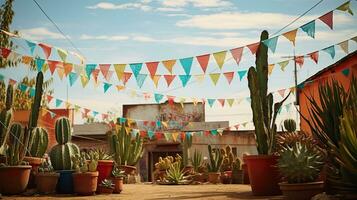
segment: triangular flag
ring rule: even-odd
[[[180,59],[181,66],[182,66],[184,70],[186,75],[189,75],[191,70],[193,59],[193,57],[187,57],[189,58],[184,58]]]
[[[105,77],[106,77],[108,73],[109,69],[111,65],[112,64],[99,64],[99,68],[104,78]]]
[[[223,51],[219,52],[213,53],[213,55],[217,64],[221,70],[223,66],[225,61],[226,53],[228,51]]]
[[[231,54],[235,61],[236,61],[237,65],[239,65],[239,63],[240,63],[243,51],[243,47],[239,47],[239,48],[232,49],[230,50]]]
[[[295,57],[295,59],[296,65],[297,63],[300,67],[301,68],[303,66],[304,62],[304,56],[299,56]]]
[[[47,95],[47,103],[50,103],[53,98],[51,95]]]
[[[331,46],[323,49],[321,50],[329,54],[333,60],[335,56],[335,50],[334,45]]]
[[[294,47],[295,46],[295,42],[297,31],[297,29],[290,31],[283,34],[283,36],[293,43]]]
[[[296,89],[295,87],[291,87],[290,90],[290,91],[293,95],[294,93],[295,95]]]
[[[218,81],[221,74],[219,73],[211,73],[213,74],[209,74],[209,75],[211,79],[214,84],[215,85],[216,85]]]
[[[154,96],[156,102],[159,103],[161,103],[159,102],[163,99],[164,95],[155,93]]]
[[[273,52],[271,53],[275,53],[277,45],[278,37],[280,36],[275,36],[275,37],[267,39],[261,42],[265,43],[263,44],[265,45]]]
[[[145,80],[147,76],[147,74],[139,74],[135,77],[136,79],[137,85],[138,85],[140,89],[142,87]]]
[[[69,78],[70,86],[74,86],[73,85],[77,79],[78,78],[78,74],[73,72],[70,72],[69,74]]]
[[[98,69],[94,69],[92,72],[92,76],[96,84],[97,82],[98,84],[98,78],[100,70]]]
[[[319,18],[320,20],[330,27],[330,29],[333,29],[333,11],[331,11],[327,13],[320,17]]]
[[[132,73],[126,72],[124,72],[123,75],[123,79],[122,79],[124,86],[126,84],[131,77],[132,75]]]
[[[240,80],[240,82],[245,75],[246,75],[247,71],[248,70],[241,70],[243,71],[238,71],[238,73]]]
[[[300,27],[306,34],[307,32],[307,35],[313,38],[315,38],[315,20],[312,21]]]
[[[198,74],[193,76],[195,77],[195,78],[198,83],[202,83],[204,81],[205,75],[206,74]]]
[[[112,76],[114,72],[114,71],[109,70],[107,74],[104,78],[109,82],[110,82]]]
[[[285,71],[286,66],[289,64],[289,60],[287,60],[285,61],[280,62],[277,64],[279,64],[282,71]]]
[[[20,84],[18,88],[19,88],[21,92],[25,92],[27,90],[27,86],[23,84]]]
[[[122,79],[126,65],[127,64],[114,64],[114,68],[118,79],[119,81],[122,80]]]
[[[84,66],[75,64],[74,63],[73,68],[74,72],[80,75],[83,74],[84,74]]]
[[[142,68],[142,63],[131,63],[133,64],[129,64],[132,71],[135,77],[137,77],[139,74]]]
[[[42,109],[42,111],[41,116],[45,116],[48,112],[46,109]]]
[[[229,106],[232,107],[233,103],[234,103],[234,99],[228,99],[225,101],[227,101]]]
[[[177,140],[177,138],[179,134],[178,132],[173,132],[172,134],[172,138],[175,143]]]
[[[89,78],[83,75],[82,74],[81,79],[82,87],[85,88],[85,87],[89,81]]]
[[[212,107],[214,103],[216,100],[217,99],[207,99],[209,106]]]
[[[53,119],[56,115],[56,114],[52,112],[48,112],[50,113],[50,117]]]
[[[22,63],[28,65],[32,62],[33,58],[30,56],[22,56]]]
[[[56,107],[59,107],[62,103],[63,101],[59,99],[56,99],[56,105],[55,103]]]
[[[40,58],[36,58],[36,61],[35,61],[37,69],[38,72],[42,71],[42,68],[45,62],[45,60]]]
[[[57,47],[57,52],[62,61],[65,62],[68,54],[65,50],[58,48]]]
[[[30,49],[31,56],[32,55],[33,55],[35,47],[36,47],[36,43],[31,42],[31,41],[26,40],[25,39],[26,43]]]
[[[234,72],[227,72],[223,73],[227,80],[230,85],[232,81],[232,80],[234,77]]]
[[[95,68],[96,68],[96,64],[87,64],[85,68],[86,74],[89,79],[90,77],[90,76]]]
[[[167,83],[168,88],[174,79],[175,79],[176,75],[164,75],[164,77]]]
[[[162,61],[162,63],[167,70],[172,74],[173,66],[175,65],[176,61],[177,60],[164,60],[166,61]]]
[[[218,133],[219,132],[215,129],[210,131],[212,135],[217,135]]]
[[[158,87],[158,83],[161,77],[161,75],[155,75],[151,76],[151,78],[156,88]]]
[[[250,44],[246,46],[251,52],[253,55],[256,54],[257,51],[259,47],[260,43],[261,42],[257,42],[257,43]]]
[[[116,85],[117,90],[120,91],[125,89],[125,86],[120,85]]]
[[[57,73],[61,81],[63,79],[64,75],[64,69],[62,68],[57,68]]]
[[[164,135],[166,141],[169,141],[170,139],[170,135],[172,134],[165,132]]]
[[[349,44],[347,39],[346,41],[340,42],[339,45],[343,51],[347,54],[348,54],[349,50]]]
[[[103,86],[104,92],[105,93],[106,93],[108,89],[112,86],[112,84],[104,82]]]
[[[290,108],[292,104],[291,103],[286,105],[285,104],[286,111],[289,112],[290,110]]]
[[[225,101],[225,99],[218,99],[218,102],[222,105],[220,106],[224,107]]]
[[[317,65],[319,56],[319,51],[314,51],[316,52],[309,53],[308,55]]]
[[[196,57],[196,58],[202,69],[205,74],[207,67],[209,61],[210,55],[211,54],[207,54],[205,55],[201,55]]]
[[[35,95],[35,89],[34,88],[30,88],[29,92],[30,90],[30,97],[34,97]]]
[[[57,66],[58,62],[59,61],[53,61],[49,60],[47,62],[52,76]]]
[[[156,131],[155,136],[157,139],[158,140],[160,140],[162,137],[162,133],[161,132],[157,132]]]
[[[151,76],[154,76],[156,73],[159,62],[147,62],[146,65],[149,72]]]
[[[353,13],[350,7],[350,1],[347,2],[336,8],[336,10],[345,11],[346,11],[352,15],[353,15]]]
[[[179,75],[179,77],[184,88],[186,86],[191,77],[191,75]]]
[[[282,89],[277,91],[281,96],[282,97],[284,98],[285,93],[285,89]]]
[[[50,57],[52,48],[51,46],[41,43],[37,44],[43,49],[46,59],[48,59]]]
[[[342,70],[342,74],[346,76],[347,78],[350,72],[350,69],[348,68]]]
[[[65,63],[63,64],[64,72],[65,76],[66,76],[71,72],[73,68],[73,64],[69,63]]]
[[[275,66],[275,64],[269,64],[268,67],[268,75],[271,75],[273,70]]]

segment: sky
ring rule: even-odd
[[[15,15],[10,29],[20,31],[21,37],[78,53],[85,57],[85,63],[140,63],[189,57],[222,51],[250,44],[259,41],[261,31],[266,30],[273,36],[292,30],[334,9],[346,1],[340,0],[325,0],[301,18],[281,31],[276,32],[291,22],[318,2],[318,0],[250,0],[140,0],[134,1],[112,0],[105,1],[83,0],[37,0],[47,14],[60,28],[76,47],[75,49],[58,31],[32,0],[15,0],[14,5]],[[222,76],[215,87],[208,76],[201,82],[191,79],[184,89],[177,78],[169,88],[162,77],[160,81],[157,89],[148,78],[142,88],[138,88],[134,78],[127,83],[127,90],[119,92],[112,86],[105,94],[102,86],[96,87],[92,82],[84,89],[78,80],[71,88],[67,79],[61,80],[54,74],[54,97],[67,100],[71,103],[103,113],[110,111],[120,114],[122,104],[155,103],[153,99],[146,100],[142,97],[136,97],[131,90],[185,97],[188,101],[192,98],[245,98],[250,96],[246,77],[241,80],[236,76],[230,85]],[[285,56],[292,56],[294,51],[298,56],[321,49],[353,37],[357,35],[356,15],[352,16],[346,12],[334,11],[334,31],[320,21],[316,21],[316,30],[315,39],[310,38],[302,31],[298,30],[295,47],[285,38],[280,35],[275,53],[269,52],[269,64],[286,60]],[[230,107],[226,105],[222,108],[217,101],[212,108],[206,105],[206,121],[229,121],[231,126],[253,120],[249,102],[244,100]],[[332,64],[347,55],[337,46],[335,59],[321,52],[318,65],[307,59],[302,68],[298,68],[298,82],[303,81],[323,68]],[[219,69],[212,57],[206,71],[210,73],[245,70],[254,64],[255,58],[246,47],[243,52],[242,60],[238,67],[228,52],[223,69]],[[269,78],[269,91],[276,91],[294,86],[293,63],[291,61],[283,73],[277,66]],[[6,76],[18,80],[27,75],[35,77],[36,72],[30,72],[26,66],[21,65],[16,68],[1,69],[0,72]],[[297,119],[296,111],[292,107],[289,111],[283,110],[277,120],[278,125],[283,119],[290,118]],[[28,55],[29,51],[24,42],[18,39],[13,42],[19,46],[16,51]],[[191,74],[201,74],[202,70],[195,60],[191,70]],[[183,68],[176,63],[173,72],[177,74],[184,74]],[[351,9],[357,14],[357,1],[351,1]],[[349,52],[356,50],[356,43],[349,41]],[[160,63],[158,73],[168,73]],[[114,85],[120,83],[114,75],[111,81]],[[79,60],[72,56],[69,61],[80,64]],[[275,101],[283,99],[279,94],[274,93]],[[36,48],[35,54],[43,57],[43,52]],[[76,123],[81,123],[80,115],[76,115]],[[293,95],[287,100],[288,104],[294,101]],[[253,129],[251,123],[242,129]],[[147,73],[145,64],[140,72]],[[44,77],[49,78],[51,74],[47,72]],[[59,58],[53,55],[54,60]],[[131,71],[127,66],[126,71]]]

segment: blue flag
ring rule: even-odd
[[[135,77],[137,77],[139,74],[142,68],[142,63],[132,63],[134,64],[130,64],[130,67]]]
[[[183,87],[185,87],[190,79],[191,77],[191,75],[179,75],[179,77],[182,83]]]
[[[90,76],[95,68],[96,68],[96,64],[87,64],[85,68],[86,74],[89,79],[90,77]]]
[[[330,54],[331,58],[334,59],[335,55],[335,50],[334,45],[331,46],[323,49],[321,50],[329,54]]]
[[[208,102],[210,107],[212,107],[214,103],[216,100],[217,99],[207,99]]]
[[[25,92],[27,90],[27,86],[23,84],[21,84],[17,87],[19,88],[21,92]]]
[[[136,80],[137,84],[139,87],[140,89],[142,87],[145,80],[147,76],[147,74],[139,74],[136,76]]]
[[[312,21],[300,27],[307,35],[313,38],[315,38],[315,20]]]
[[[246,75],[247,71],[248,70],[244,70],[242,71],[238,71],[238,73],[240,80],[240,82],[245,75]]]
[[[56,107],[59,107],[62,103],[63,101],[59,99],[56,99]]]
[[[180,62],[187,76],[188,75],[189,75],[191,70],[193,59],[193,57],[187,57],[189,58],[184,58],[180,59]]]
[[[263,41],[264,45],[266,45],[274,54],[276,49],[278,38],[280,36],[275,36],[275,37],[267,39]]]
[[[27,40],[25,40],[27,44],[30,49],[30,50],[32,56],[34,52],[34,50],[37,44]]]
[[[45,60],[40,58],[36,58],[36,61],[35,61],[38,72],[42,71],[42,68],[45,62]]]
[[[112,86],[112,84],[104,82],[103,89],[104,87],[104,93],[106,93],[108,89]]]
[[[34,97],[35,95],[35,89],[34,88],[30,88],[29,93],[30,97]]]
[[[156,102],[159,103],[161,103],[159,102],[163,99],[164,95],[155,93],[154,96]]]
[[[73,85],[78,78],[78,74],[73,72],[70,72],[69,74],[69,78],[70,86],[74,86]]]

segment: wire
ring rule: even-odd
[[[78,53],[79,53],[85,58],[84,54],[79,50],[76,46],[64,33],[59,27],[47,14],[44,10],[39,4],[36,0],[33,0],[33,1],[42,12],[47,18],[56,28],[68,42],[72,45],[74,49],[76,49]]]

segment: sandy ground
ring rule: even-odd
[[[107,199],[118,199],[122,200],[131,199],[136,200],[140,199],[153,200],[180,199],[178,200],[189,199],[257,199],[283,199],[280,197],[260,197],[252,196],[251,191],[250,185],[225,185],[221,184],[217,185],[183,185],[179,186],[167,185],[138,184],[137,184],[129,184],[125,185],[122,194],[101,195],[89,196],[85,197],[81,196],[61,196],[57,195],[51,196],[11,196],[7,197],[3,196],[2,199],[25,199],[27,200],[32,199],[36,200],[57,199],[64,199],[68,200],[75,199],[83,199],[81,200],[90,199],[96,199],[100,200]]]

